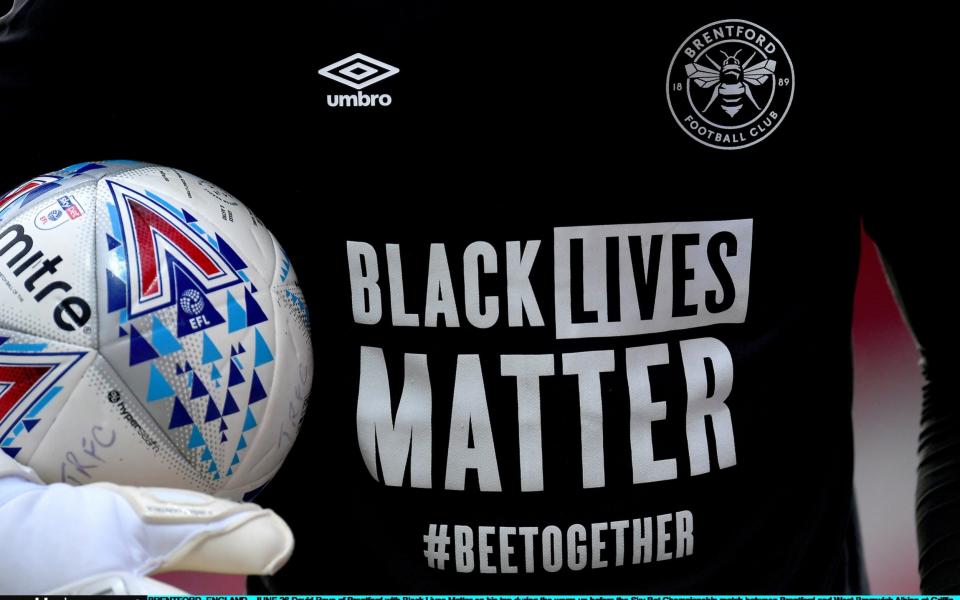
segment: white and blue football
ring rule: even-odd
[[[274,476],[292,446],[304,413],[313,375],[308,314],[296,275],[279,243],[253,213],[227,192],[202,179],[176,169],[130,161],[82,163],[31,180],[0,197],[0,450],[36,471],[45,481],[79,484],[105,480],[124,484],[188,488],[232,499],[251,498]]]

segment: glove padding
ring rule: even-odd
[[[0,529],[4,534],[4,543],[0,552],[0,593],[9,594],[122,592],[127,593],[174,593],[175,589],[145,577],[149,574],[183,570],[237,574],[273,574],[288,560],[293,548],[293,536],[287,525],[274,513],[254,504],[233,502],[194,492],[164,488],[139,488],[102,483],[74,487],[63,484],[45,485],[14,474],[0,477]]]

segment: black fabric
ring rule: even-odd
[[[81,160],[127,158],[174,165],[224,186],[254,210],[287,247],[312,311],[317,370],[311,406],[287,465],[257,500],[287,518],[298,538],[294,558],[276,577],[251,582],[251,590],[279,593],[645,593],[866,593],[852,485],[850,325],[862,218],[885,256],[933,376],[947,351],[949,256],[930,198],[938,191],[925,87],[896,88],[901,73],[930,82],[913,51],[935,41],[930,14],[807,4],[732,3],[633,7],[615,3],[577,6],[422,2],[329,2],[246,11],[230,3],[77,3],[33,0],[0,26],[0,114],[5,123],[2,186]],[[705,24],[732,18],[748,20],[774,33],[794,62],[794,99],[777,130],[749,149],[717,150],[690,139],[669,112],[665,89],[668,65],[686,37]],[[400,486],[385,485],[382,456],[373,475],[364,463],[358,426],[360,371],[362,348],[382,350],[393,412],[400,406],[406,361],[426,356],[431,405],[430,488],[413,488],[409,465]],[[931,382],[925,398],[918,512],[925,593],[957,590],[956,406]],[[568,338],[558,335],[557,300],[568,292],[557,266],[570,265],[573,312],[581,323],[602,318],[582,302],[598,269],[607,270],[607,311],[624,310],[618,278],[623,243],[635,262],[626,281],[662,311],[667,324],[656,331]],[[478,361],[494,447],[501,491],[480,491],[477,469],[467,470],[464,490],[444,490],[456,380],[466,381]],[[628,351],[632,357],[664,353],[665,364],[649,368],[651,399],[666,403],[665,416],[651,425],[653,459],[676,459],[676,478],[634,484],[633,459]],[[503,356],[542,355],[553,374],[539,378],[543,491],[521,491],[520,439],[532,439],[529,415],[520,427],[517,378],[501,374]],[[400,73],[363,91],[391,94],[390,106],[332,108],[326,96],[354,92],[316,72],[357,51],[400,68]],[[632,565],[632,529],[625,529],[624,565],[617,566],[613,522],[668,514],[666,549],[675,553],[681,512],[693,515],[691,555]],[[541,541],[546,527],[568,528],[605,522],[598,564],[589,549],[585,569],[544,572]],[[709,397],[732,376],[727,406],[736,464],[720,463],[722,416],[692,421],[706,443],[691,444],[686,422],[692,390],[701,380]],[[382,314],[377,324],[358,323],[353,309],[348,242],[367,244],[366,274],[377,256]],[[473,573],[457,573],[452,547],[444,569],[428,567],[424,539],[431,525],[468,526],[473,534]],[[507,538],[518,573],[479,574],[479,527],[495,527],[491,564],[500,570],[499,527],[537,527],[533,574],[524,573],[526,545],[518,532]],[[511,326],[507,275],[511,252],[529,252],[540,242],[528,276],[543,325],[525,310],[521,326]],[[464,283],[472,253],[492,251],[480,295],[497,295],[499,318],[488,328],[471,325]],[[425,328],[432,252],[435,275],[450,270],[455,309]],[[562,372],[587,354],[613,368],[599,376],[601,403],[583,409],[581,379]],[[406,309],[422,326],[394,326],[388,267],[392,244],[399,248]],[[582,465],[586,429],[602,420],[603,482],[595,487],[598,469]],[[584,242],[560,243],[567,234],[600,243],[607,261],[586,260]],[[730,292],[746,303],[742,319],[721,323],[711,316],[728,314]],[[657,285],[643,267],[654,251],[652,235],[662,235]],[[691,267],[706,287],[676,295]],[[694,327],[678,326],[690,309],[713,320]],[[482,416],[475,415],[467,439],[482,446]],[[749,263],[749,277],[723,275],[741,259]],[[708,462],[704,473],[692,474],[691,448]],[[475,381],[460,388],[468,402],[482,391]],[[708,360],[690,360],[699,344],[713,352]]]
[[[324,480],[350,481],[344,509],[349,521],[325,521],[324,535],[305,539],[291,569],[276,578],[276,589],[306,589],[313,585],[317,553],[343,567],[324,582],[337,592],[386,593],[392,590],[502,592],[684,592],[843,591],[860,557],[851,520],[850,309],[858,255],[859,225],[855,212],[816,227],[816,244],[805,226],[783,218],[755,218],[749,311],[746,323],[626,338],[556,341],[545,331],[491,330],[465,333],[410,331],[401,335],[385,326],[374,332],[348,323],[330,323],[325,339],[357,339],[354,346],[330,359],[327,373],[339,373],[348,402],[337,394],[316,397],[311,409],[326,422],[305,426],[324,434],[297,448],[290,464],[312,464],[318,446],[335,453],[344,436],[336,430],[345,427],[355,437],[359,345],[384,347],[396,405],[403,379],[402,351],[427,354],[433,393],[434,485],[442,489],[456,354],[479,353],[504,493],[479,492],[473,480],[465,492],[387,488],[372,480],[356,451],[320,468]],[[562,573],[530,577],[465,575],[427,569],[422,552],[429,524],[541,526],[635,518],[688,509],[694,514],[695,552],[687,558],[580,574]],[[603,383],[606,486],[582,490],[576,379],[547,376],[541,380],[544,492],[518,492],[516,381],[499,377],[501,354],[609,350],[615,352],[615,370]],[[733,355],[734,384],[730,399],[737,453],[737,466],[719,469],[713,455],[710,473],[690,477],[683,425],[686,387],[678,342],[705,337],[720,339]],[[657,458],[677,457],[678,479],[633,486],[630,481],[629,403],[624,374],[625,348],[667,343],[671,364],[651,371],[654,396],[668,401],[666,426],[652,429]],[[426,261],[429,231],[362,228],[344,231],[341,239],[397,242],[408,267],[403,281],[423,281]],[[549,228],[527,223],[492,225],[475,224],[476,237],[500,246],[500,237],[551,240]],[[550,298],[550,253],[540,258],[538,298]],[[264,503],[299,504],[303,500],[282,500],[285,471],[265,494]],[[326,507],[338,502],[340,492],[314,484]],[[415,285],[405,308],[417,311],[422,286]],[[378,565],[361,579],[353,575],[354,563]],[[328,249],[340,258],[339,277],[346,280],[344,248]],[[341,289],[340,311],[350,315],[348,289]],[[442,237],[448,249],[466,247],[465,240]],[[612,214],[597,214],[590,224],[611,222]],[[675,215],[659,214],[650,221],[681,221]],[[295,518],[316,521],[308,510],[299,509]],[[738,215],[706,210],[702,218]],[[813,286],[796,281],[798,276],[818,282]],[[689,218],[690,208],[676,212]],[[552,223],[564,222],[556,212]]]

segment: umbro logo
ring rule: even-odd
[[[319,74],[355,89],[360,90],[400,72],[398,68],[359,53],[353,55],[320,69]]]
[[[320,75],[357,90],[356,94],[327,94],[327,104],[332,107],[365,106],[389,106],[392,102],[392,97],[388,94],[378,94],[368,95],[360,91],[367,87],[390,77],[398,73],[398,68],[360,53],[357,53],[318,70]]]

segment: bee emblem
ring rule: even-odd
[[[721,50],[724,57],[722,64],[718,64],[708,55],[703,55],[715,68],[703,66],[696,63],[687,63],[685,67],[688,78],[700,88],[713,89],[711,97],[701,111],[705,113],[719,97],[722,110],[732,118],[743,108],[743,98],[747,98],[757,111],[762,110],[753,95],[750,87],[764,85],[774,74],[776,67],[776,61],[772,59],[764,59],[750,66],[757,53],[752,54],[742,65],[737,56],[742,50],[742,48],[729,55]]]
[[[794,66],[787,50],[772,32],[757,24],[741,19],[726,19],[701,26],[684,40],[673,55],[667,73],[667,100],[672,116],[683,131],[697,142],[716,149],[735,150],[749,147],[763,140],[779,127],[791,107],[795,85]]]

